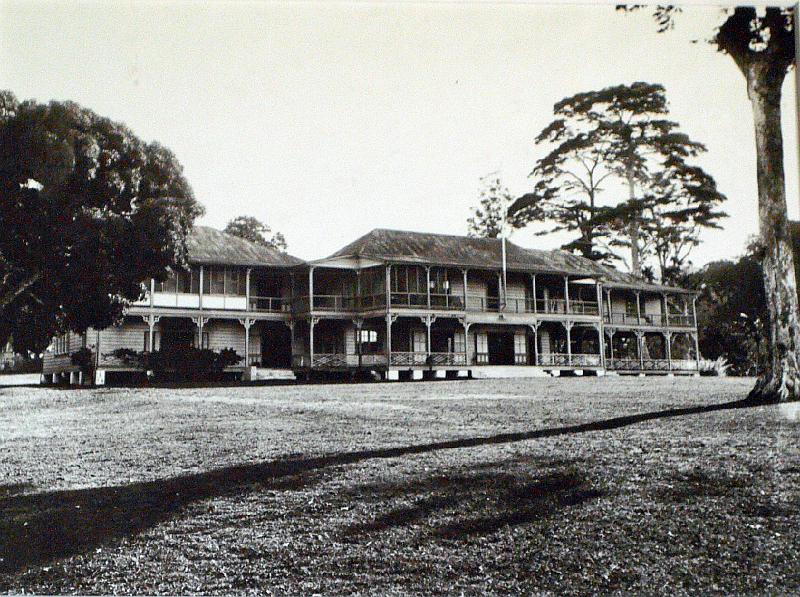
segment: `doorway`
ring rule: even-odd
[[[261,366],[267,368],[290,368],[292,351],[291,340],[291,332],[288,326],[283,323],[264,322],[261,332]]]
[[[509,333],[490,333],[487,334],[489,361],[489,365],[513,365],[515,362],[514,339],[514,335]]]

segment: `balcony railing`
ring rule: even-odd
[[[391,354],[391,365],[396,366],[423,366],[426,364],[427,356],[426,352],[393,352]]]
[[[695,327],[694,316],[685,314],[650,314],[642,313],[640,316],[635,313],[619,312],[608,313],[607,310],[604,315],[604,322],[619,325],[662,326],[681,327]]]
[[[548,353],[538,354],[538,364],[541,366],[561,366],[584,367],[600,367],[602,363],[601,355],[597,354],[584,354]]]
[[[268,312],[281,312],[288,311],[290,306],[288,300],[281,297],[273,297],[255,296],[251,295],[249,298],[249,308],[251,311]]]
[[[635,371],[650,372],[657,371],[661,372],[676,371],[697,371],[697,361],[688,359],[672,359],[674,360],[660,359],[616,358],[612,359],[606,359],[606,368],[610,370],[621,371]]]
[[[391,295],[392,306],[399,308],[427,308],[428,302],[428,295],[424,293],[400,292],[392,292]],[[442,293],[430,293],[430,304],[432,309],[445,310],[464,310],[464,305],[463,296],[461,295]]]

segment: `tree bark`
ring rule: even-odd
[[[641,260],[639,242],[639,220],[637,211],[632,217],[629,226],[629,235],[631,246],[631,271],[636,276],[641,276]],[[633,173],[629,167],[627,177],[629,189],[629,200],[633,203],[635,199],[635,186]]]
[[[787,217],[784,174],[780,107],[781,89],[785,72],[778,71],[766,61],[752,61],[744,70],[753,111],[757,156],[757,170],[760,240],[762,245],[765,292],[768,307],[770,335],[768,369],[750,393],[749,399],[755,401],[785,401],[797,399],[800,394],[800,323],[798,319],[798,302],[791,240]]]

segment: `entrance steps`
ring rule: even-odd
[[[296,378],[294,372],[290,369],[277,369],[271,368],[249,367],[244,371],[244,379],[248,381],[279,380],[295,380]]]
[[[517,378],[544,377],[550,377],[549,373],[540,367],[532,366],[493,366],[489,365],[471,369],[473,379]]]

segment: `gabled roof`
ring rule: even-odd
[[[187,241],[189,255],[188,259],[190,263],[209,265],[213,265],[290,267],[302,264],[303,260],[269,247],[265,247],[226,233],[210,227],[195,225]]]
[[[329,259],[347,257],[370,259],[386,262],[488,269],[498,269],[502,267],[502,256],[501,241],[497,239],[383,229],[375,229],[334,253]],[[621,287],[645,290],[677,292],[682,289],[646,283],[630,275],[596,263],[585,258],[561,250],[551,251],[525,248],[508,241],[506,241],[507,269],[514,271],[565,274],[598,278],[611,287]]]

